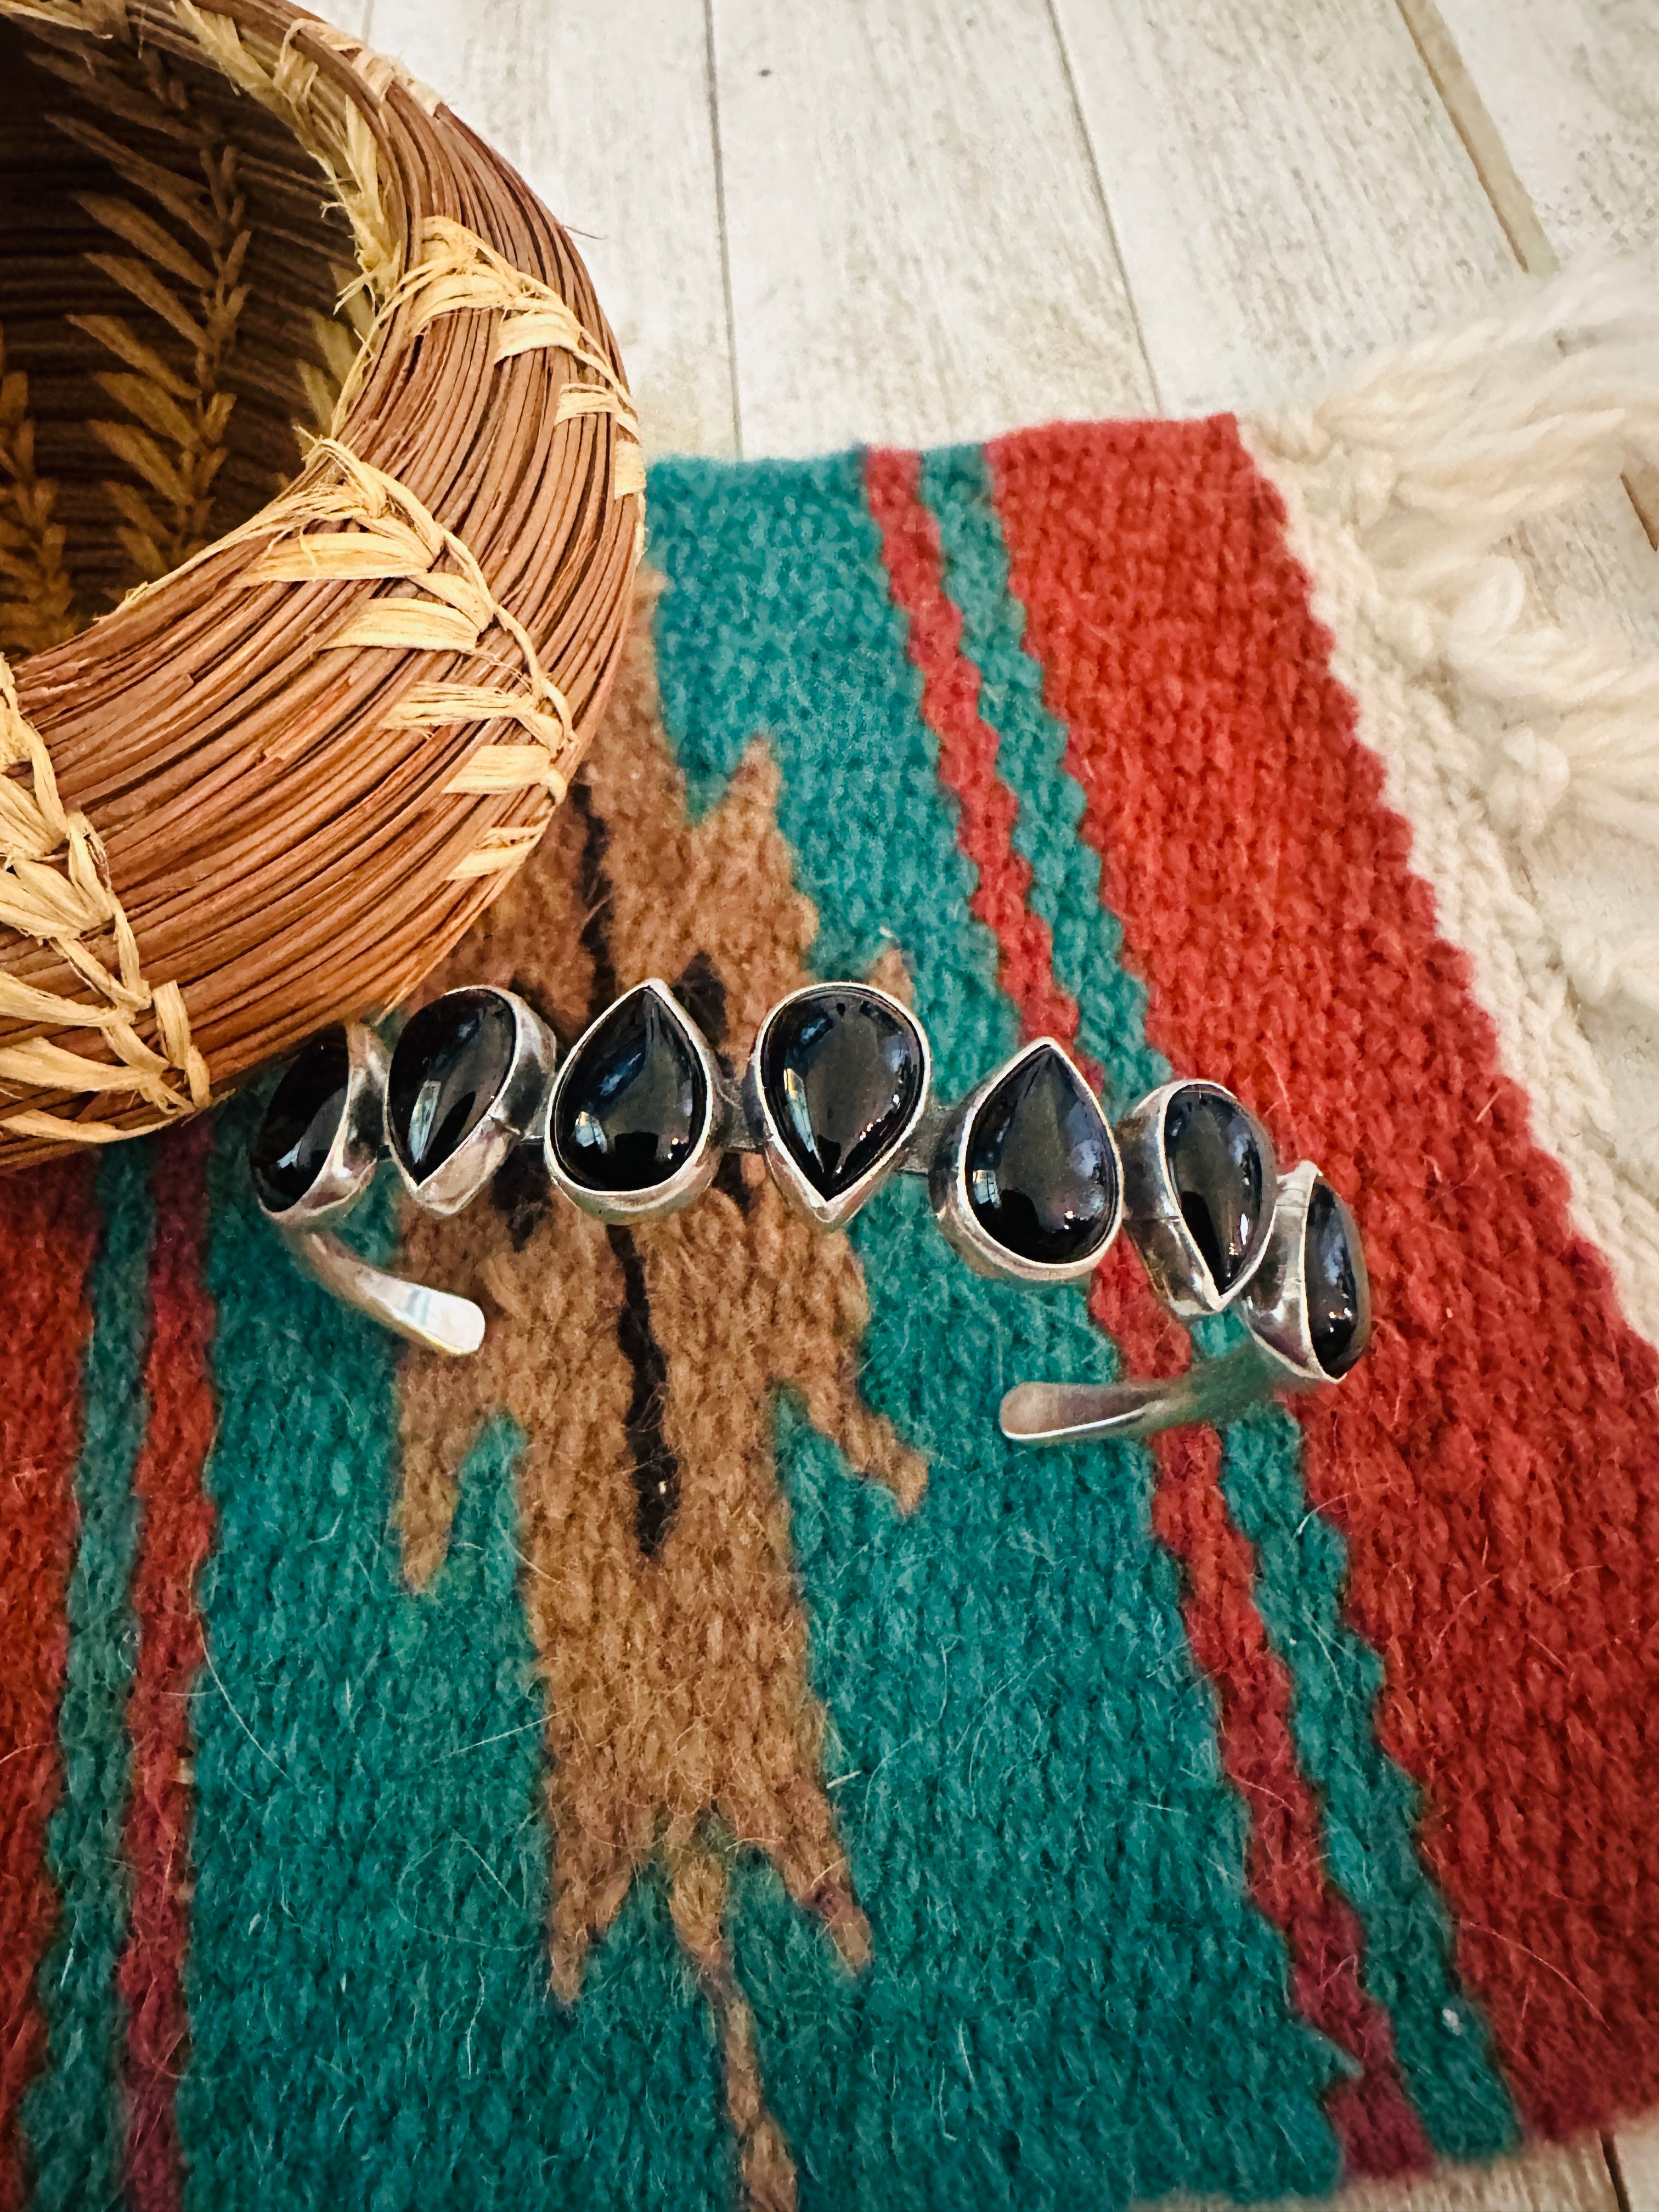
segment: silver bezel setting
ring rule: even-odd
[[[944,1237],[971,1268],[984,1277],[1034,1286],[1056,1285],[1081,1280],[1092,1274],[1110,1249],[1124,1218],[1124,1168],[1116,1138],[1088,1079],[1064,1045],[1051,1036],[1031,1039],[968,1094],[947,1117],[935,1148],[929,1174],[929,1200]],[[968,1148],[973,1121],[993,1092],[1024,1063],[1047,1049],[1058,1054],[1074,1074],[1081,1089],[1093,1104],[1113,1158],[1116,1181],[1116,1204],[1107,1233],[1090,1252],[1073,1261],[1051,1263],[1031,1261],[1012,1252],[989,1235],[974,1211],[968,1187]]]
[[[707,1189],[718,1170],[722,1149],[719,1140],[724,1110],[724,1073],[703,1034],[661,978],[651,977],[623,994],[591,1022],[564,1057],[560,1071],[548,1094],[540,1145],[546,1171],[555,1188],[580,1210],[605,1222],[620,1224],[665,1217],[690,1204]],[[560,1094],[589,1041],[623,1005],[644,992],[662,1000],[692,1046],[705,1083],[704,1122],[691,1153],[671,1177],[636,1192],[600,1192],[574,1179],[558,1159],[554,1136]]]
[[[286,1209],[272,1210],[255,1194],[262,1212],[287,1236],[327,1228],[345,1219],[369,1187],[384,1150],[384,1098],[389,1058],[380,1040],[363,1024],[343,1024],[348,1056],[345,1106],[324,1165],[307,1191]]]
[[[1119,1124],[1116,1133],[1123,1167],[1125,1226],[1162,1301],[1184,1322],[1221,1313],[1240,1300],[1260,1268],[1270,1240],[1279,1184],[1273,1150],[1265,1128],[1231,1091],[1213,1081],[1184,1078],[1160,1086],[1143,1098]],[[1218,1097],[1244,1115],[1254,1133],[1264,1169],[1261,1220],[1239,1273],[1224,1291],[1220,1290],[1182,1212],[1164,1144],[1168,1107],[1178,1094],[1198,1091]]]
[[[1367,1348],[1371,1333],[1371,1303],[1363,1246],[1350,1209],[1328,1183],[1344,1217],[1359,1300],[1354,1352],[1342,1375],[1332,1375],[1320,1361],[1313,1344],[1308,1311],[1306,1278],[1306,1235],[1309,1212],[1316,1187],[1326,1180],[1314,1164],[1304,1160],[1282,1179],[1264,1254],[1239,1310],[1253,1336],[1304,1387],[1339,1384]]]
[[[431,1176],[417,1182],[404,1162],[393,1135],[389,1110],[385,1123],[386,1147],[412,1200],[424,1210],[443,1218],[459,1212],[486,1186],[518,1143],[533,1130],[538,1115],[544,1109],[558,1053],[551,1033],[530,1006],[514,993],[497,986],[473,984],[441,997],[487,993],[504,1001],[513,1012],[515,1024],[514,1046],[507,1069],[493,1102],[474,1128]]]
[[[844,1225],[898,1166],[927,1109],[932,1086],[932,1054],[925,1031],[912,1011],[896,997],[870,983],[841,980],[807,985],[788,994],[769,1010],[760,1025],[748,1062],[741,1095],[744,1116],[756,1147],[763,1156],[774,1182],[791,1207],[822,1230],[835,1231]],[[921,1073],[916,1098],[903,1124],[878,1159],[852,1185],[832,1199],[825,1199],[805,1177],[787,1146],[767,1099],[760,1073],[767,1038],[779,1017],[799,1001],[833,994],[857,994],[879,1002],[905,1024],[919,1050]]]

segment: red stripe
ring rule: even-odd
[[[34,1990],[38,1967],[57,1919],[58,1899],[45,1864],[45,1826],[62,1786],[58,1722],[68,1642],[64,1603],[76,1538],[73,1474],[81,1437],[81,1369],[91,1319],[86,1285],[98,1234],[88,1161],[76,1160],[0,1181],[0,2212],[22,2206],[27,2185],[16,2111],[46,2053],[46,2027]]]
[[[1379,1735],[1430,1797],[1421,1847],[1460,1920],[1459,1968],[1486,2004],[1512,2087],[1534,2125],[1563,2135],[1659,2102],[1659,1451],[1654,1400],[1659,1358],[1625,1325],[1605,1261],[1572,1231],[1562,1171],[1530,1143],[1526,1097],[1501,1073],[1492,1028],[1471,998],[1463,957],[1437,936],[1431,894],[1409,868],[1410,830],[1383,805],[1382,766],[1363,745],[1285,538],[1278,495],[1255,473],[1231,422],[1057,428],[1005,441],[990,455],[1017,592],[1087,801],[1082,832],[1103,858],[1103,895],[1121,919],[1127,956],[1148,984],[1148,1032],[1176,1067],[1214,1075],[1259,1106],[1287,1157],[1314,1156],[1359,1208],[1381,1318],[1376,1345],[1353,1378],[1302,1408],[1309,1493],[1349,1538],[1351,1618],[1386,1662]]]
[[[1328,2106],[1352,2171],[1391,2174],[1426,2164],[1429,2146],[1397,2075],[1390,2022],[1360,1986],[1361,1933],[1356,1916],[1332,1887],[1325,1869],[1322,1825],[1316,1797],[1300,1773],[1290,1726],[1289,1673],[1270,1650],[1254,1600],[1254,1550],[1231,1522],[1219,1485],[1219,1440],[1208,1431],[1158,1438],[1154,1528],[1186,1569],[1185,1619],[1194,1657],[1218,1688],[1223,1767],[1246,1802],[1250,1819],[1249,1880],[1257,1905],[1285,1933],[1291,1953],[1293,1997],[1300,2011],[1358,2062],[1360,2076],[1334,2092]],[[999,734],[979,714],[980,672],[962,650],[963,619],[945,591],[939,528],[920,497],[920,464],[914,455],[877,452],[867,461],[868,491],[895,601],[909,620],[909,650],[923,677],[922,714],[939,741],[940,779],[961,803],[959,843],[981,872],[972,909],[998,936],[1000,983],[1019,1008],[1024,1034],[1075,1038],[1079,1008],[1053,977],[1050,932],[1029,905],[1032,870],[1010,843],[1018,803],[996,773]],[[1187,1336],[1152,1295],[1127,1245],[1116,1249],[1097,1277],[1091,1310],[1138,1372],[1177,1371],[1190,1354]]]
[[[151,1263],[151,1328],[143,1380],[151,1413],[133,1481],[143,1514],[131,1595],[139,1644],[128,1714],[133,1765],[125,1838],[135,1882],[128,1941],[118,1966],[118,1985],[126,2007],[127,2189],[135,2212],[177,2212],[185,2179],[173,2102],[189,2029],[182,1975],[190,1929],[191,1789],[187,1763],[192,1748],[189,1698],[205,1650],[195,1583],[211,1547],[216,1519],[202,1481],[214,1424],[210,1350],[214,1311],[204,1283],[207,1222],[206,1170],[213,1138],[206,1121],[191,1123],[158,1144],[153,1183],[157,1216]]]

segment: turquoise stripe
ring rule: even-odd
[[[757,1857],[738,1876],[738,1966],[755,2008],[766,2087],[800,2164],[804,2207],[1113,2207],[1186,2187],[1255,2197],[1330,2186],[1338,2154],[1320,2102],[1335,2062],[1286,2006],[1284,1947],[1247,1897],[1243,1810],[1218,1771],[1214,1698],[1193,1665],[1181,1623],[1176,1570],[1150,1530],[1150,1459],[1137,1449],[1015,1454],[994,1426],[1001,1390],[1024,1372],[1106,1376],[1113,1358],[1074,1292],[1042,1299],[972,1277],[943,1246],[914,1182],[885,1188],[854,1224],[871,1297],[862,1379],[866,1399],[931,1457],[929,1492],[908,1522],[882,1489],[858,1480],[788,1398],[779,1406],[777,1443],[810,1621],[812,1678],[831,1720],[825,1767],[875,1950],[855,1980]],[[717,798],[751,739],[763,733],[783,772],[778,817],[819,919],[817,970],[854,973],[889,942],[906,954],[946,1095],[959,1095],[1014,1043],[1016,1012],[997,988],[995,942],[967,908],[973,889],[866,502],[859,457],[793,465],[659,465],[652,475],[652,556],[671,582],[658,611],[659,672],[668,726],[700,804]]]
[[[404,1586],[391,1522],[398,1431],[395,1340],[299,1277],[253,1203],[244,1155],[259,1102],[245,1098],[225,1114],[211,1170],[210,1289],[218,1308],[214,1358],[222,1422],[204,1478],[219,1519],[218,1548],[201,1585],[210,1662],[197,1701],[196,1892],[187,1978],[193,2045],[178,2106],[194,2212],[414,2212],[438,2203],[478,2212],[560,2212],[583,2205],[726,2212],[734,2191],[718,2052],[708,2008],[676,1944],[660,1885],[641,1884],[592,1961],[580,2003],[567,2010],[550,1991],[546,1926],[551,1842],[544,1803],[545,1705],[520,1597],[514,1471],[521,1440],[510,1421],[488,1422],[465,1463],[447,1564],[421,1595]],[[388,1206],[362,1233],[372,1250],[389,1246]]]
[[[859,975],[895,942],[902,948],[934,1049],[936,1085],[944,1097],[960,1096],[1018,1044],[1018,1013],[997,987],[998,950],[993,933],[967,913],[978,876],[957,843],[956,805],[939,788],[937,743],[919,714],[920,679],[908,661],[902,622],[889,604],[856,458],[784,470],[665,465],[660,477],[670,507],[651,547],[678,583],[699,502],[707,499],[716,529],[737,517],[745,535],[718,575],[701,559],[658,623],[659,672],[665,720],[681,750],[693,811],[707,811],[757,734],[770,739],[787,772],[778,817],[796,858],[798,880],[817,900],[819,928],[811,959],[823,975]],[[767,515],[763,502],[775,491],[781,512]]]
[[[35,2212],[76,2212],[112,2202],[119,2193],[125,2150],[118,2081],[125,2019],[113,1978],[128,1927],[131,1887],[122,1843],[130,1766],[125,1716],[137,1656],[137,1630],[129,1603],[139,1518],[131,1482],[149,1414],[142,1379],[149,1315],[148,1278],[155,1215],[149,1184],[154,1145],[144,1141],[112,1147],[101,1159],[96,1188],[102,1227],[90,1282],[92,1329],[83,1367],[83,1434],[75,1480],[80,1535],[67,1598],[69,1642],[59,1728],[64,1762],[63,1795],[46,1826],[46,1863],[62,1898],[62,1917],[37,1982],[48,2029],[48,2067],[25,2100],[21,2120],[35,2165]]]
[[[1322,1796],[1332,1875],[1358,1911],[1366,1936],[1364,1984],[1392,2016],[1402,2075],[1437,2153],[1457,2160],[1489,2156],[1519,2142],[1519,2120],[1499,2072],[1486,2016],[1456,1976],[1449,1917],[1414,1844],[1424,1808],[1421,1792],[1376,1741],[1375,1711],[1385,1682],[1382,1659],[1344,1618],[1348,1547],[1329,1522],[1310,1505],[1301,1473],[1300,1429],[1284,1410],[1265,1407],[1225,1431],[1222,1483],[1235,1522],[1257,1551],[1257,1603],[1273,1648],[1289,1667],[1295,1687],[1291,1721],[1300,1764]]]
[[[1516,2118],[1497,2068],[1486,2022],[1455,1978],[1447,1916],[1413,1841],[1422,1809],[1419,1792],[1375,1740],[1375,1705],[1384,1680],[1380,1660],[1342,1617],[1347,1548],[1328,1522],[1310,1509],[1301,1475],[1300,1429],[1282,1409],[1267,1408],[1225,1431],[1222,1482],[1234,1520],[1258,1552],[1258,1602],[1272,1646],[1290,1669],[1294,1685],[1292,1725],[1301,1763],[1322,1797],[1333,1874],[1359,1913],[1366,1935],[1364,1985],[1394,2018],[1402,2073],[1437,2151],[1460,2159],[1489,2154],[1516,2139]],[[1121,969],[1121,930],[1115,917],[1098,914],[1099,862],[1077,834],[1083,795],[1062,766],[1067,732],[1042,704],[1042,669],[1024,647],[1025,614],[1010,587],[1008,559],[983,452],[971,447],[929,456],[923,465],[923,492],[940,526],[947,589],[963,613],[965,650],[982,671],[981,714],[1002,736],[998,763],[1020,805],[1014,839],[1036,871],[1032,900],[1054,930],[1055,975],[1083,1006],[1085,1042],[1106,1063],[1120,1101],[1166,1078],[1166,1065],[1145,1042],[1146,992]]]

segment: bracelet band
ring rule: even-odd
[[[1247,1330],[1243,1342],[1171,1379],[1091,1386],[1028,1382],[1008,1391],[1000,1409],[1003,1434],[1024,1443],[1140,1438],[1188,1422],[1224,1420],[1265,1395],[1340,1380],[1365,1350],[1372,1322],[1360,1237],[1347,1206],[1310,1162],[1280,1177],[1265,1129],[1227,1090],[1202,1079],[1170,1081],[1139,1103],[1114,1131],[1080,1069],[1056,1040],[1032,1040],[949,1110],[931,1100],[932,1055],[921,1025],[902,1002],[868,983],[815,983],[789,995],[764,1017],[741,1082],[733,1078],[665,984],[651,978],[615,1000],[561,1057],[547,1024],[514,992],[480,985],[451,991],[413,1015],[391,1052],[362,1024],[327,1030],[312,1042],[281,1079],[249,1152],[258,1200],[302,1266],[338,1298],[424,1348],[458,1356],[477,1350],[487,1324],[475,1303],[375,1268],[333,1235],[390,1156],[413,1201],[439,1216],[460,1212],[521,1146],[537,1148],[552,1186],[580,1208],[612,1224],[661,1218],[694,1202],[712,1182],[723,1152],[758,1152],[787,1204],[824,1231],[842,1228],[891,1173],[923,1176],[941,1232],[977,1272],[1031,1286],[1076,1282],[1092,1273],[1126,1226],[1159,1297],[1184,1324],[1235,1310]]]

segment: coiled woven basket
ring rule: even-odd
[[[324,1023],[397,1004],[453,943],[535,845],[584,750],[613,673],[643,526],[644,470],[620,360],[578,255],[520,179],[402,70],[279,0],[0,0],[0,1170],[77,1143],[106,1141],[196,1110]]]

